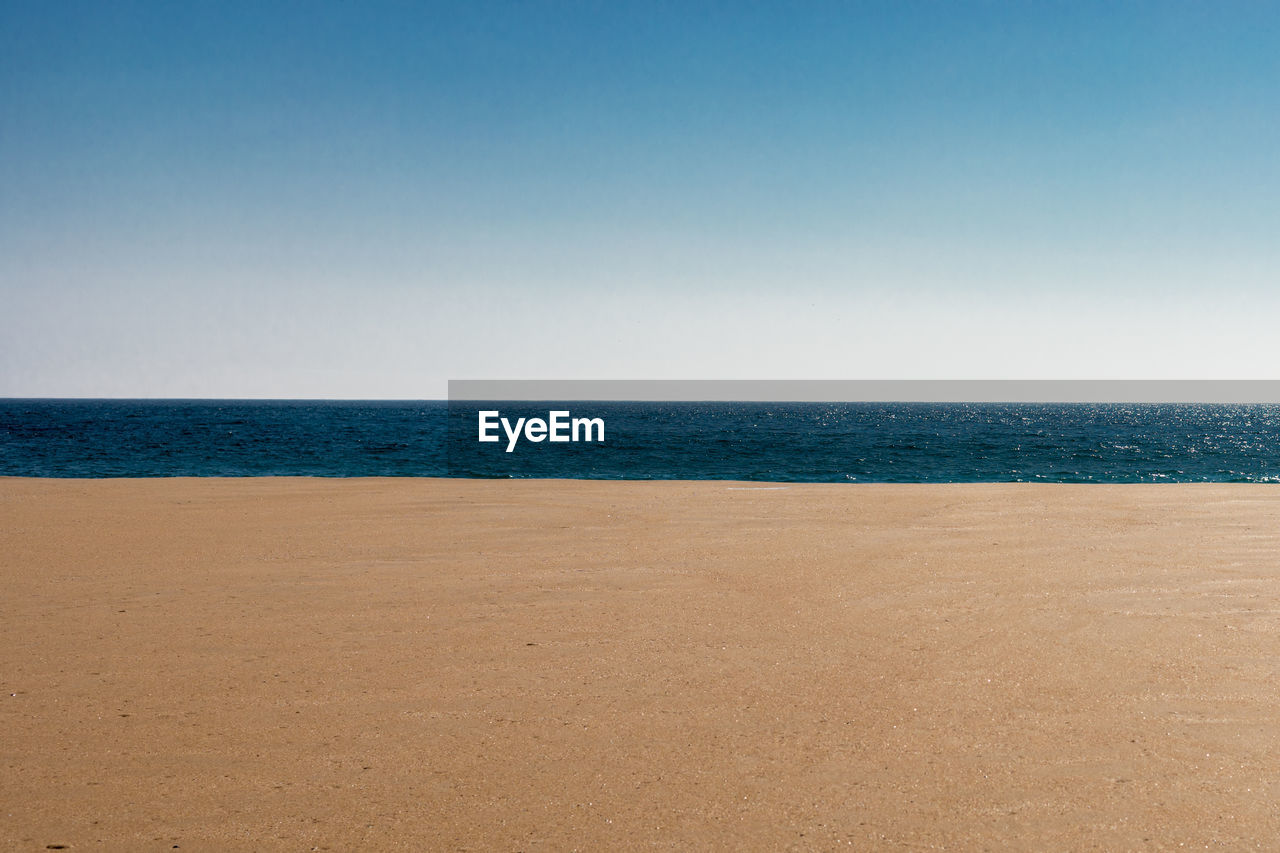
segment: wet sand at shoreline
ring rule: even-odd
[[[262,478],[258,479],[0,480],[0,845],[6,849],[319,849],[494,850],[707,849],[1061,849],[1270,848],[1280,836],[1280,491],[1267,485],[792,485],[737,483]]]

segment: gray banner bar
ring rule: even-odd
[[[449,400],[664,401],[821,402],[1031,402],[1058,403],[1083,402],[1110,403],[1280,403],[1280,380],[449,380]]]

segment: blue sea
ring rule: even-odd
[[[618,402],[502,403],[168,400],[8,400],[0,400],[0,475],[47,477],[302,476],[509,477],[620,479],[725,479],[794,482],[1280,482],[1280,407],[1274,405],[879,403],[691,403]],[[543,416],[555,408],[604,421],[605,441],[555,444],[523,441],[509,453],[505,442],[477,442],[477,411],[494,408],[509,418]]]

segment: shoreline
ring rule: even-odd
[[[910,846],[1031,848],[1261,846],[1280,835],[1280,716],[1273,701],[1280,619],[1280,493],[1261,483],[849,483],[305,477],[80,479],[1,477],[0,574],[7,589],[0,624],[0,746],[4,759],[0,844],[225,849],[726,847],[750,849]]]
[[[594,484],[705,484],[754,485],[776,487],[860,487],[889,486],[956,487],[1021,486],[1140,487],[1241,487],[1280,488],[1280,481],[1263,480],[1241,481],[1198,480],[1194,481],[1064,481],[1060,480],[912,481],[867,480],[839,481],[750,480],[732,479],[529,477],[458,477],[427,475],[323,475],[301,474],[97,476],[35,476],[0,474],[0,481],[55,482],[187,482],[250,481],[355,482],[428,482]]]

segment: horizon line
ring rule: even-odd
[[[617,402],[904,403],[1177,403],[1280,404],[1280,380],[1089,379],[1085,380],[700,380],[501,380],[449,380],[446,397],[427,397],[147,396],[0,396],[0,401],[163,402],[227,402],[260,403],[276,402],[391,403],[476,402]]]

